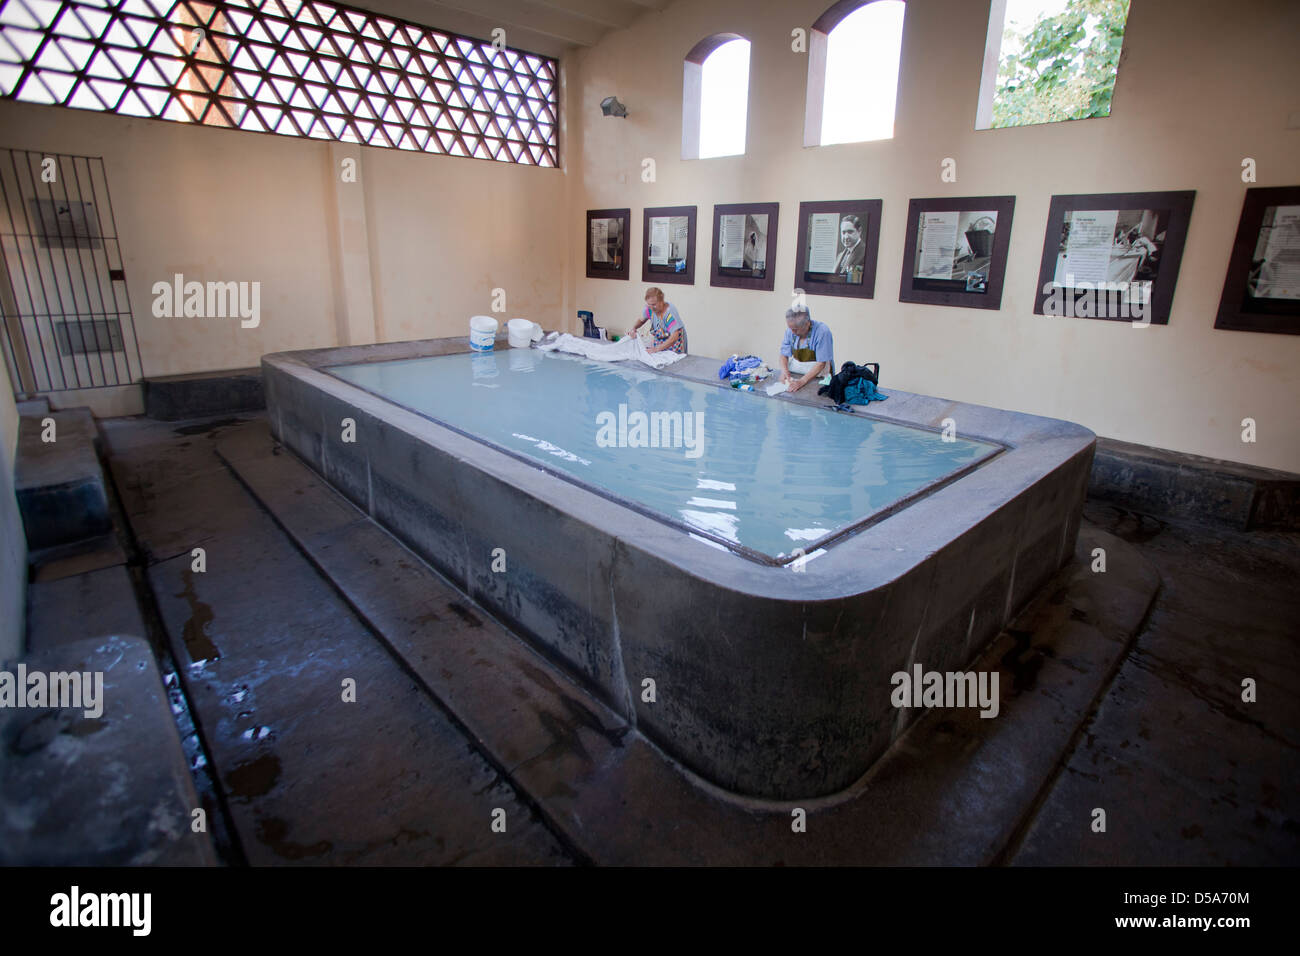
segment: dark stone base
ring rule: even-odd
[[[256,410],[265,408],[260,368],[247,368],[158,377],[145,379],[145,412],[148,417],[164,421],[175,421],[227,413]]]
[[[263,357],[271,431],[326,481],[544,655],[560,662],[602,703],[702,778],[732,793],[767,799],[806,799],[838,793],[866,772],[917,715],[899,713],[889,702],[890,675],[914,660],[944,671],[969,662],[1072,554],[1093,450],[1094,434],[1078,425],[893,390],[886,410],[871,417],[933,430],[949,417],[961,422],[963,436],[1002,444],[1004,450],[962,478],[908,504],[862,533],[846,536],[798,574],[713,547],[603,495],[597,495],[323,372],[330,365],[466,352],[463,338],[273,354]],[[641,680],[648,675],[675,692],[653,702],[640,697]],[[510,555],[509,574],[496,574],[485,559],[499,546]],[[360,441],[342,441],[336,423],[353,418]],[[705,360],[704,381],[717,388],[718,359]]]
[[[1300,475],[1112,440],[1099,437],[1088,487],[1089,496],[1157,517],[1188,518],[1250,530],[1259,529],[1300,530]]]

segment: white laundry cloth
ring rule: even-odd
[[[811,370],[820,363],[803,361],[792,357],[787,359],[789,371],[794,374],[803,375]]]
[[[555,350],[576,354],[599,361],[615,362],[629,360],[638,360],[654,368],[662,368],[684,357],[681,353],[669,351],[650,353],[639,337],[626,337],[613,343],[575,336],[565,333],[550,341],[545,340],[535,346],[540,350]]]

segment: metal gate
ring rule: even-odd
[[[0,148],[0,313],[3,317],[1,341],[15,395],[21,398],[62,390],[127,385],[143,377],[103,161],[99,158]]]

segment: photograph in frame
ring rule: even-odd
[[[800,202],[794,286],[807,294],[859,298],[874,298],[881,217],[883,200],[858,200]]]
[[[714,205],[714,238],[711,263],[710,284],[714,286],[771,291],[775,286],[775,254],[779,203],[774,203]]]
[[[1035,299],[1035,314],[1127,322],[1139,324],[1167,324],[1194,195],[1193,191],[1052,197]]]
[[[942,198],[910,200],[899,301],[987,309],[1000,309],[1014,209],[1015,196]]]
[[[588,210],[586,220],[586,274],[588,278],[606,278],[629,279],[628,254],[630,209],[605,209],[601,210]]]
[[[664,284],[694,284],[695,270],[697,206],[679,206],[675,207],[650,207],[643,210],[642,281]]]
[[[1247,189],[1229,262],[1215,323],[1215,329],[1300,335],[1300,186],[1281,187],[1255,187]]]

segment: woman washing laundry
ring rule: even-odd
[[[683,355],[687,353],[686,331],[677,309],[674,305],[665,301],[663,291],[656,287],[646,289],[645,298],[646,306],[642,316],[632,327],[630,334],[635,335],[640,327],[648,320],[651,324],[650,329],[654,344],[646,349],[651,353],[670,351]]]
[[[788,391],[792,393],[824,375],[834,374],[833,338],[829,328],[823,323],[812,320],[806,305],[788,309],[785,316],[787,327],[780,349],[780,381],[788,386]]]

